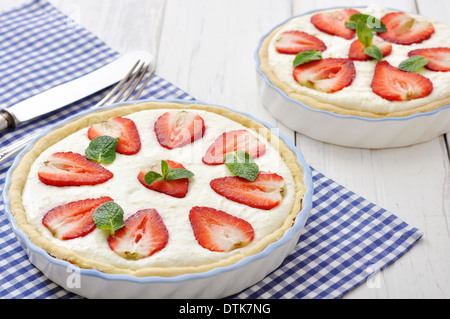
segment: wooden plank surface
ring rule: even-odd
[[[316,141],[289,130],[273,118],[258,100],[254,54],[258,40],[275,25],[294,15],[315,9],[343,5],[365,5],[365,1],[341,1],[319,0],[315,1],[289,0],[128,0],[50,0],[60,9],[104,40],[108,45],[121,52],[137,49],[158,50],[157,73],[201,101],[227,106],[250,113],[279,128],[281,132],[296,142],[308,162],[319,171],[376,204],[387,209],[424,232],[424,237],[412,250],[368,282],[348,293],[344,298],[450,298],[450,168],[447,141],[443,136],[419,145],[395,149],[369,150],[345,148]],[[404,0],[400,1],[372,0],[371,4],[418,13],[450,23],[450,3],[443,0]],[[0,10],[10,7],[11,3],[1,1]]]

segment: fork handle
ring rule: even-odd
[[[4,162],[18,153],[26,147],[29,143],[31,141],[39,135],[42,131],[39,131],[26,137],[18,141],[13,142],[12,144],[8,146],[3,148],[0,153],[0,164],[4,163]]]

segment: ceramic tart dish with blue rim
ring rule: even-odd
[[[292,143],[264,123],[250,116],[219,106],[181,101],[147,101],[138,103],[127,103],[88,112],[65,121],[41,136],[19,155],[8,173],[4,194],[8,217],[12,221],[15,231],[31,260],[48,277],[67,289],[67,266],[79,267],[81,275],[105,289],[100,293],[88,283],[74,292],[88,297],[111,296],[128,297],[137,295],[149,297],[197,297],[204,293],[217,297],[237,292],[258,281],[281,264],[296,244],[311,207],[312,187],[311,173],[301,154]],[[248,279],[238,283],[227,279],[217,288],[181,289],[178,294],[172,291],[174,282],[187,287],[200,282],[209,287],[216,276],[236,275],[243,271],[248,274],[249,269],[254,269]],[[132,290],[114,289],[124,285],[137,285]],[[146,286],[158,289],[135,288]]]

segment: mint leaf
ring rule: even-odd
[[[152,171],[149,171],[144,177],[146,184],[150,185],[154,183],[156,181],[160,180],[164,180],[164,177],[160,174],[156,172]]]
[[[237,151],[226,154],[224,158],[225,164],[228,168],[233,174],[246,179],[252,182],[257,178],[259,173],[259,169],[258,165],[254,162],[253,158],[245,151],[241,150],[237,150]]]
[[[164,181],[175,180],[179,179],[190,178],[194,176],[194,173],[186,169],[179,168],[175,169],[170,169],[168,163],[162,159],[161,164],[161,170],[162,174],[154,171],[148,171],[144,177],[145,182],[150,185],[156,181]]]
[[[412,72],[416,72],[427,65],[429,62],[429,60],[423,56],[418,55],[416,56],[412,56],[412,57],[405,60],[400,63],[399,68],[400,69],[404,71]]]
[[[116,155],[116,150],[119,138],[115,138],[108,136],[98,136],[91,141],[88,147],[85,151],[85,155],[88,159],[97,163],[102,163],[109,164],[115,161]]]
[[[381,61],[383,57],[383,54],[380,48],[372,44],[373,36],[373,32],[371,28],[361,19],[356,20],[356,33],[358,37],[358,39],[364,47],[364,53],[371,57],[377,59],[375,60]]]
[[[375,60],[381,61],[383,57],[383,53],[381,50],[381,49],[374,45],[368,46],[370,47],[365,48],[364,53],[371,57],[377,59]]]
[[[105,203],[97,208],[93,215],[93,219],[95,224],[96,224],[97,228],[107,231],[114,237],[116,231],[124,226],[124,222],[123,217],[124,212],[122,208],[116,203],[112,201]]]
[[[314,50],[308,50],[310,51],[306,51],[298,53],[293,62],[293,66],[296,67],[303,64],[316,60],[321,60],[322,58],[322,52]]]
[[[162,174],[164,177],[165,178],[169,172],[169,170],[170,170],[167,162],[163,160],[161,162],[161,168]]]
[[[357,22],[360,21],[367,25],[371,30],[378,33],[382,33],[387,31],[387,29],[385,25],[382,21],[378,19],[373,16],[365,14],[355,14],[350,17],[348,21],[345,22],[346,27],[355,30],[357,29]]]
[[[368,27],[366,23],[365,23],[360,20],[358,20],[356,24],[357,25],[356,29],[356,33],[361,44],[366,48],[371,46],[372,44],[373,34],[372,29]]]
[[[168,173],[165,177],[166,180],[174,180],[179,179],[190,178],[194,176],[194,173],[186,169],[170,169]]]

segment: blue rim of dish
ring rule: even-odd
[[[294,16],[290,17],[274,27],[268,32],[262,36],[258,43],[256,51],[254,53],[254,57],[256,61],[256,67],[257,71],[263,78],[267,85],[278,92],[282,97],[303,107],[311,111],[343,119],[352,119],[370,122],[397,121],[407,121],[419,117],[430,116],[442,111],[445,109],[450,108],[450,104],[442,106],[434,110],[427,112],[413,114],[408,116],[400,117],[371,118],[361,117],[360,116],[344,115],[337,114],[330,111],[316,109],[312,108],[305,104],[290,97],[282,90],[272,84],[267,76],[260,68],[261,61],[259,57],[259,51],[264,40],[268,36],[277,28],[295,18],[321,11],[345,8],[368,8],[368,6],[335,6],[337,7],[332,7],[313,10]],[[387,8],[387,10],[409,13],[408,12],[396,9]]]
[[[140,277],[124,274],[115,274],[105,273],[98,270],[79,268],[81,275],[96,277],[110,281],[126,281],[140,284],[159,283],[175,283],[197,279],[205,279],[216,275],[222,273],[233,271],[257,260],[268,257],[274,250],[288,242],[292,236],[304,226],[312,206],[313,183],[311,170],[309,166],[306,162],[302,154],[292,142],[285,136],[277,131],[276,133],[295,154],[300,165],[304,172],[304,179],[306,186],[306,192],[303,197],[302,208],[297,216],[293,226],[287,230],[281,239],[269,245],[262,251],[254,255],[245,258],[232,265],[216,268],[206,272],[200,273],[189,273],[172,277],[151,276],[145,277]],[[49,128],[28,144],[26,148],[17,155],[12,165],[7,172],[3,192],[3,196],[6,215],[12,226],[14,232],[25,244],[30,250],[46,258],[49,262],[61,267],[74,267],[71,263],[51,256],[43,249],[32,243],[24,232],[17,227],[15,220],[10,211],[9,204],[10,204],[7,192],[11,182],[11,174],[18,164],[23,155],[34,145],[37,140],[51,131],[66,124],[71,121],[94,112],[122,106],[149,102],[191,104],[196,104],[213,106],[222,108],[245,116],[265,126],[273,132],[275,127],[256,118],[250,114],[234,110],[230,108],[214,104],[196,101],[172,99],[163,100],[151,99],[145,99],[132,102],[127,102],[119,103],[91,110],[80,112]]]

